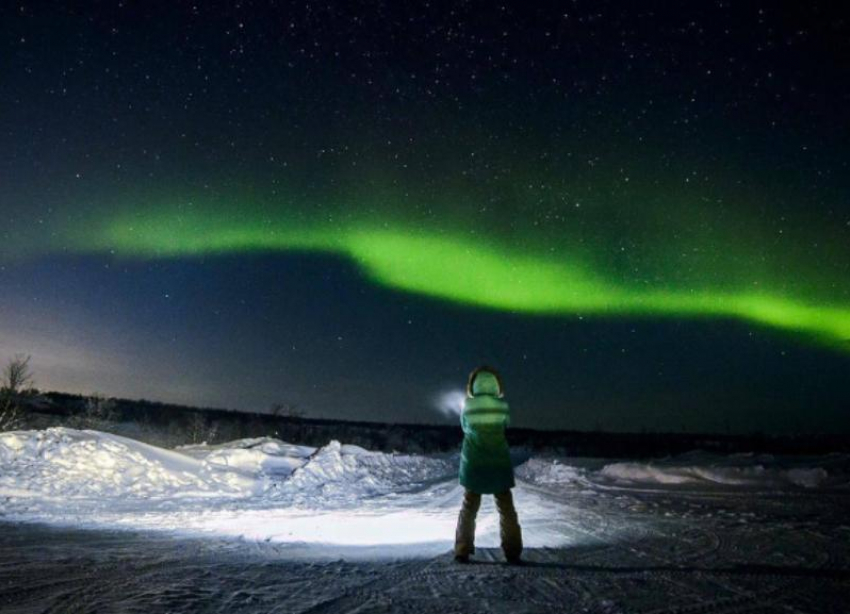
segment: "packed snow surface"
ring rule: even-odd
[[[507,566],[498,548],[498,520],[491,498],[486,496],[479,516],[473,565],[454,565],[450,552],[462,490],[457,483],[457,455],[382,454],[335,442],[316,449],[265,438],[166,450],[107,433],[58,429],[0,434],[0,609],[4,612],[166,612],[177,614],[409,612],[413,614],[456,612],[498,614],[572,611],[605,614],[632,612],[846,612],[850,579],[847,563],[850,548],[848,458],[840,455],[788,458],[749,454],[721,456],[699,452],[648,461],[538,456],[517,458],[515,498],[525,541],[524,567]]]
[[[390,545],[398,547],[397,553],[443,552],[451,542],[462,490],[457,483],[457,455],[410,455],[373,452],[334,441],[317,449],[266,438],[241,440],[215,446],[199,445],[167,450],[111,434],[62,428],[0,433],[0,516],[9,520],[38,521],[55,524],[164,530],[190,534],[220,535],[306,547],[362,548]],[[718,456],[697,452],[649,462],[616,462],[594,459],[540,457],[529,459],[517,468],[518,486],[515,494],[522,514],[526,545],[554,546],[580,543],[587,538],[577,529],[568,493],[592,494],[627,489],[775,489],[804,492],[819,489],[847,489],[848,458],[840,455],[791,459],[762,455]],[[498,544],[498,524],[489,498],[485,498],[478,532],[480,545]]]

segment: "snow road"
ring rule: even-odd
[[[449,555],[461,492],[456,483],[456,455],[419,456],[375,453],[334,442],[318,450],[265,439],[169,451],[101,432],[54,429],[0,434],[0,612],[349,612],[396,611],[421,612],[732,612],[844,612],[850,599],[848,458],[839,455],[792,459],[747,455],[714,457],[699,453],[649,463],[531,457],[517,468],[516,500],[525,536],[527,565],[516,569],[500,563],[497,520],[490,498],[484,498],[478,530],[476,564],[458,567]]]

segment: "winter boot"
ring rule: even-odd
[[[512,564],[519,564],[521,561],[521,555],[523,547],[522,541],[521,530],[514,505],[511,491],[506,491],[495,495],[496,503],[500,516],[500,532],[502,548],[508,562]]]
[[[460,562],[464,562],[468,561],[470,555],[474,553],[475,525],[476,518],[481,502],[481,495],[470,491],[466,491],[464,497],[463,503],[459,515],[456,533],[456,539],[454,552],[456,560]]]

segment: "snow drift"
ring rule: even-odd
[[[298,544],[316,544],[359,547],[417,544],[444,550],[451,539],[456,512],[456,500],[443,507],[444,495],[456,490],[457,457],[445,456],[430,457],[380,453],[334,442],[317,449],[266,438],[241,440],[215,446],[186,446],[172,452],[112,434],[53,427],[44,431],[21,431],[0,434],[0,518],[22,521],[42,521],[67,525],[162,530]]]
[[[206,444],[182,446],[177,448],[178,452],[199,460],[211,468],[221,471],[231,471],[241,473],[254,479],[263,476],[272,477],[285,477],[304,464],[308,458],[316,452],[315,448],[290,444],[271,438],[249,438],[212,446]]]
[[[270,438],[246,439],[214,446],[202,445],[166,450],[112,434],[61,428],[0,433],[0,519],[19,521],[38,521],[75,526],[144,529],[232,537],[316,549],[338,557],[340,547],[378,550],[383,557],[389,555],[388,546],[399,547],[392,556],[434,554],[450,548],[462,492],[457,482],[458,454],[424,456],[373,452],[334,441],[320,448],[293,445]],[[580,529],[583,515],[561,494],[602,496],[612,489],[760,489],[801,490],[847,487],[850,461],[842,455],[790,459],[761,455],[720,456],[697,453],[649,462],[611,462],[604,459],[533,457],[517,467],[518,486],[515,493],[528,547],[549,547],[593,541],[592,534]],[[478,526],[478,544],[485,547],[498,545],[498,521],[489,496],[484,502]]]
[[[169,497],[245,496],[254,493],[254,480],[239,473],[220,471],[214,466],[175,451],[166,450],[112,434],[63,428],[53,428],[43,431],[25,431],[0,434],[0,495],[8,497],[42,497],[48,499],[121,499],[147,499]]]
[[[457,464],[446,459],[375,452],[334,442],[320,449],[289,444],[269,438],[240,440],[216,446],[199,445],[183,447],[170,451],[112,434],[59,427],[40,431],[20,431],[0,434],[0,497],[38,499],[147,501],[219,497],[227,499],[246,498],[292,504],[329,504],[350,503],[368,497],[405,491],[436,479],[451,477]]]
[[[779,489],[798,488],[808,489],[821,488],[842,488],[847,486],[850,457],[838,454],[816,457],[778,457],[768,454],[736,454],[728,456],[717,456],[699,452],[647,463],[620,462],[607,465],[600,471],[600,477],[613,483],[638,485],[642,484],[682,486],[695,485],[706,486]]]
[[[250,504],[318,508],[353,506],[367,497],[397,497],[440,482],[450,484],[456,476],[457,457],[449,455],[426,456],[381,453],[333,442],[319,449],[291,444],[269,438],[245,439],[215,446],[199,445],[166,450],[113,434],[64,428],[0,433],[0,514],[23,505],[31,507],[59,501],[90,501],[101,506],[109,501],[120,502],[173,503],[178,500],[247,500]],[[690,486],[796,488],[846,487],[850,470],[850,459],[845,455],[798,458],[779,458],[769,455],[742,454],[725,456],[695,453],[648,462],[608,462],[598,459],[532,458],[517,468],[517,478],[543,487],[582,488],[597,486],[631,486],[684,487]]]
[[[645,488],[702,488],[739,489],[743,488],[788,489],[845,488],[850,484],[850,456],[839,454],[811,457],[778,457],[767,454],[738,454],[723,456],[698,451],[682,455],[644,462],[607,462],[601,459],[531,459],[517,470],[518,477],[532,483],[545,486]]]

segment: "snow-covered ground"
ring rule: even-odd
[[[699,452],[650,462],[536,456],[518,465],[516,495],[529,565],[518,569],[497,565],[498,520],[487,497],[478,523],[478,559],[486,564],[457,568],[448,557],[462,491],[456,482],[457,456],[384,454],[334,442],[316,449],[263,438],[166,450],[107,433],[56,429],[0,433],[0,611],[73,611],[54,607],[52,599],[94,589],[47,582],[43,573],[79,575],[77,567],[56,569],[56,560],[111,558],[131,568],[154,560],[174,567],[174,576],[157,576],[159,587],[130,603],[104,588],[94,611],[149,611],[154,605],[168,611],[394,611],[550,611],[571,598],[576,611],[685,611],[695,603],[709,611],[750,611],[766,600],[791,612],[843,611],[837,602],[850,603],[847,564],[850,547],[850,457],[839,455],[789,459],[763,455],[714,456]],[[249,583],[275,582],[275,575],[264,575],[271,565],[299,599],[281,589],[251,589],[234,602],[233,578],[245,572],[219,573],[237,562],[255,569]],[[203,607],[187,594],[217,578],[222,592]],[[168,592],[179,578],[186,604],[168,602]],[[124,586],[137,580],[122,575]],[[149,593],[164,594],[162,603]]]

